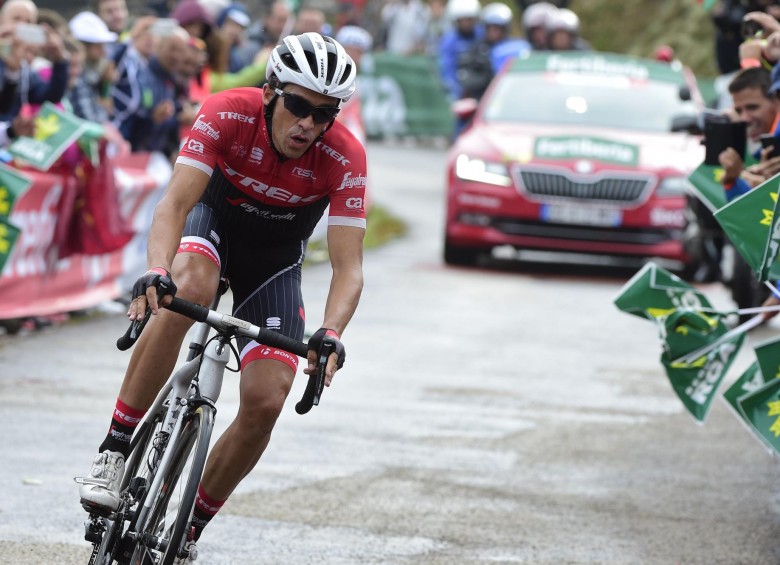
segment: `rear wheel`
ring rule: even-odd
[[[174,451],[169,468],[165,471],[160,490],[153,494],[157,497],[152,503],[149,516],[141,538],[137,544],[131,560],[131,565],[172,565],[185,541],[185,531],[190,522],[196,494],[206,461],[213,424],[213,412],[211,407],[201,406],[185,418],[180,437],[173,447]]]

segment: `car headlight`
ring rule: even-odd
[[[657,196],[663,196],[667,197],[674,196],[681,196],[692,193],[692,186],[686,177],[667,177],[662,180],[656,192]]]
[[[510,186],[512,181],[507,168],[504,164],[472,158],[465,154],[461,154],[456,158],[455,169],[455,173],[457,177],[463,180],[472,181],[501,186]]]

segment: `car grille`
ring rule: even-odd
[[[491,227],[505,234],[515,236],[529,236],[558,239],[629,244],[650,245],[661,243],[670,240],[679,240],[682,235],[680,230],[665,228],[623,228],[617,229],[609,227],[577,226],[530,221],[523,221],[512,218],[502,217],[494,217],[490,223]]]
[[[579,176],[568,170],[559,168],[531,169],[524,167],[515,169],[515,177],[521,190],[532,200],[575,199],[596,202],[627,204],[638,204],[647,199],[656,180],[646,175],[637,175],[609,172],[596,175]]]

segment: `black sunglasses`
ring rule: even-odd
[[[285,109],[298,118],[304,119],[311,115],[315,124],[325,124],[335,119],[341,109],[333,106],[317,106],[313,105],[301,96],[294,94],[275,88],[274,91],[277,95],[283,98]]]

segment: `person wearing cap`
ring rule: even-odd
[[[441,37],[439,49],[439,69],[442,82],[451,101],[461,99],[463,94],[461,83],[457,75],[458,71],[458,59],[478,42],[484,38],[484,28],[479,21],[481,6],[478,0],[449,0],[447,6],[447,15],[453,27]]]
[[[72,18],[69,23],[69,29],[72,37],[83,45],[84,58],[80,75],[69,91],[68,98],[77,116],[99,123],[106,122],[111,102],[109,91],[115,80],[115,66],[107,55],[106,47],[116,41],[117,34],[109,30],[108,26],[97,14],[84,10]]]
[[[254,49],[250,52],[246,34],[246,30],[252,21],[247,10],[242,4],[236,3],[226,7],[218,17],[216,23],[225,40],[229,46],[229,57],[228,72],[235,73],[252,63],[254,56],[259,49],[259,45],[253,45]]]

